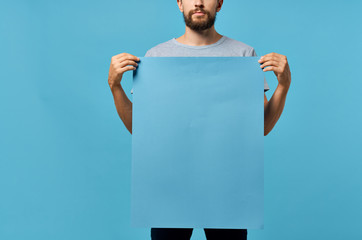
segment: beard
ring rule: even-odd
[[[194,9],[196,10],[192,10],[186,15],[184,12],[183,15],[186,26],[195,31],[202,31],[210,28],[214,25],[216,17],[216,11],[215,9],[215,14],[212,14],[208,11],[201,9]],[[204,20],[194,20],[192,19],[193,15],[196,12],[203,12],[205,15],[203,17],[206,15],[207,18]],[[196,16],[196,18],[199,18],[199,16]]]

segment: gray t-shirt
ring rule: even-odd
[[[244,57],[257,56],[254,48],[242,42],[229,38],[226,36],[222,36],[217,42],[209,45],[199,46],[194,46],[183,44],[179,42],[174,38],[168,41],[161,43],[150,49],[146,52],[145,57],[198,57],[202,56],[209,57]],[[269,87],[264,77],[264,92],[269,91]],[[130,92],[133,93],[133,88]]]

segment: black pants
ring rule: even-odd
[[[151,228],[151,239],[154,240],[190,240],[192,234],[193,228]],[[216,229],[204,228],[205,235],[207,240],[247,240],[247,229]]]

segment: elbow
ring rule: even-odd
[[[272,129],[269,129],[265,128],[264,131],[264,136],[266,136],[270,133]]]

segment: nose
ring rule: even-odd
[[[199,7],[200,8],[204,7],[203,0],[195,0],[195,4],[194,2],[195,6],[195,7]]]

